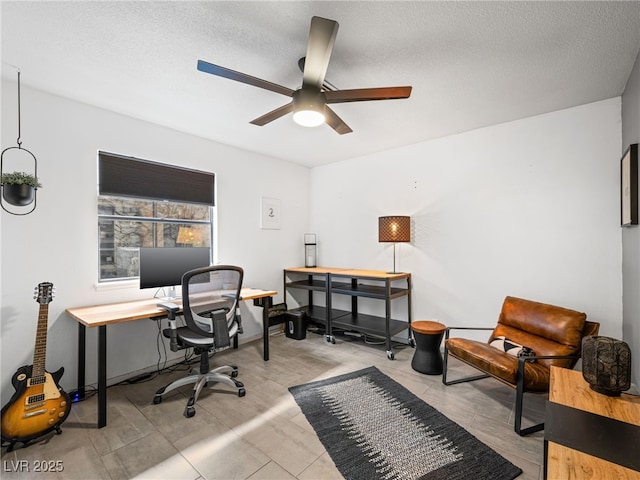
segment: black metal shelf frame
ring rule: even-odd
[[[284,289],[285,301],[288,289],[308,290],[308,304],[297,309],[305,312],[309,319],[326,327],[325,337],[328,342],[335,343],[335,338],[332,332],[333,328],[384,337],[386,342],[387,355],[390,360],[394,359],[391,338],[407,329],[408,340],[411,344],[410,324],[411,320],[411,274],[404,274],[400,277],[347,273],[324,272],[320,271],[307,273],[298,269],[289,270],[284,269]],[[358,313],[358,297],[382,300],[385,302],[385,316],[378,316]],[[407,321],[391,319],[391,300],[402,297],[407,297]],[[351,296],[351,311],[332,308],[333,294]],[[325,306],[314,305],[313,292],[325,292]],[[406,288],[393,287],[391,283],[406,279]],[[287,278],[295,275],[306,275],[304,280]],[[384,284],[360,283],[364,281]]]

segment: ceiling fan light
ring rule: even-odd
[[[295,92],[293,96],[293,119],[297,124],[308,127],[315,127],[325,123],[325,117],[324,113],[326,101],[325,95],[318,89],[303,87]]]
[[[302,110],[294,112],[293,116],[293,120],[298,124],[302,126],[309,127],[315,127],[320,125],[325,122],[325,116],[321,112],[314,110],[308,109],[310,110]]]

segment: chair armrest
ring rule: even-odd
[[[530,356],[524,356],[518,357],[519,363],[519,369],[522,367],[524,370],[524,362],[531,362],[535,361],[539,359],[571,359],[578,360],[582,357],[579,355],[566,355],[562,356],[548,355],[534,355]]]
[[[522,385],[524,385],[525,363],[528,362],[533,362],[539,359],[573,359],[577,360],[582,357],[579,355],[566,355],[562,356],[546,355],[535,355],[531,356],[524,356],[518,357],[518,383],[522,382]]]
[[[450,330],[493,330],[496,328],[494,327],[446,327],[445,332],[445,341],[449,338],[450,332]]]
[[[166,311],[170,314],[170,319],[172,314],[175,318],[175,314],[180,310],[180,308],[177,304],[170,302],[161,302],[157,304],[157,307]]]
[[[518,376],[516,379],[516,387],[520,392],[524,392],[524,367],[527,362],[534,362],[537,360],[556,359],[561,360],[565,359],[567,360],[572,359],[576,360],[580,358],[580,355],[533,355],[529,357],[518,357]]]
[[[170,302],[157,303],[157,307],[162,309],[168,312],[168,317],[170,332],[170,349],[175,352],[179,350],[179,346],[177,336],[176,313],[180,310],[179,306],[174,303]]]

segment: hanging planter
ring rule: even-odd
[[[20,72],[18,68],[17,74],[18,76],[17,88],[18,96],[18,100],[17,104],[18,108],[18,130],[17,147],[10,147],[3,150],[0,156],[0,183],[2,190],[2,194],[0,197],[0,205],[3,210],[13,215],[26,215],[34,211],[36,207],[36,192],[38,188],[42,187],[37,178],[37,161],[35,155],[28,150],[22,147],[21,136],[20,91]],[[33,160],[33,173],[19,172],[4,173],[4,164],[7,156],[14,156],[27,155],[27,161]],[[9,204],[20,207],[27,206],[33,204],[33,207],[29,211],[16,212],[8,210],[2,202],[3,199]]]
[[[34,175],[23,172],[14,172],[10,173],[3,173],[0,180],[2,187],[2,195],[5,201],[16,206],[23,206],[30,205],[35,199],[35,192],[37,188],[43,187]]]

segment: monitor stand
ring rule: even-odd
[[[155,297],[160,298],[165,301],[170,301],[179,300],[182,298],[180,294],[180,289],[176,289],[175,285],[170,287],[164,287],[157,291]],[[158,292],[162,291],[162,297],[158,297]]]

